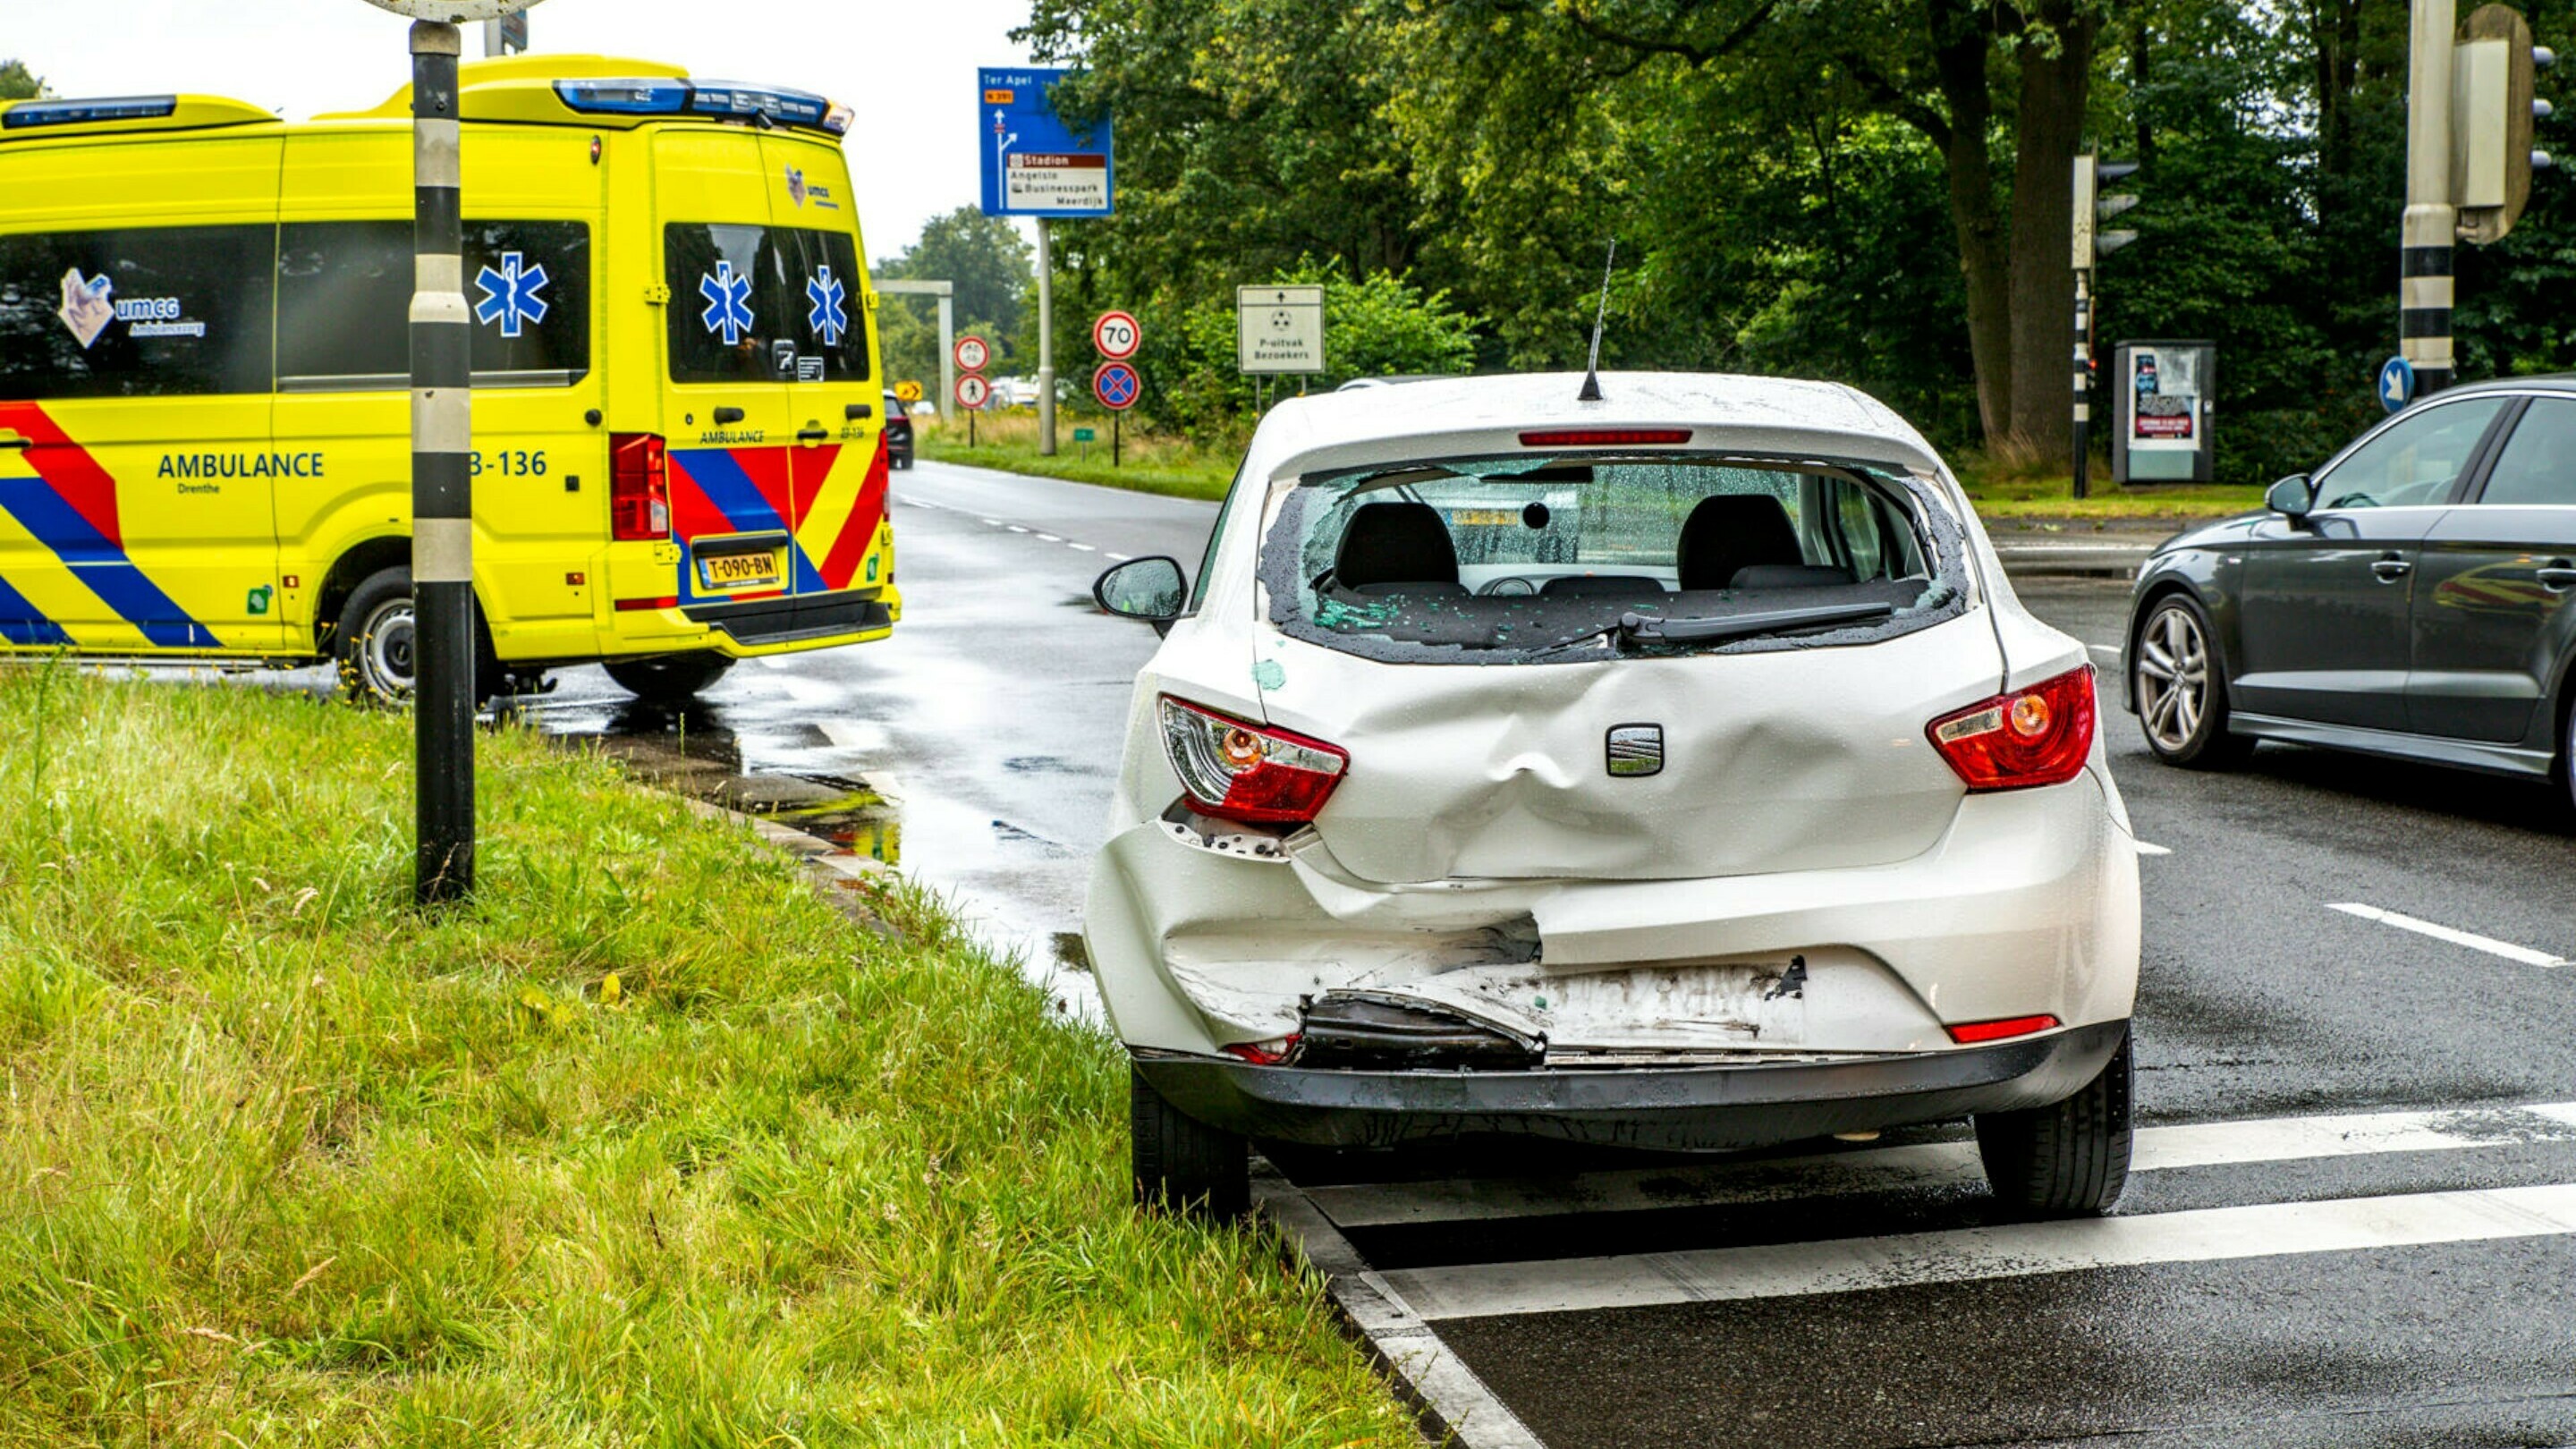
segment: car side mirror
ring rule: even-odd
[[[1179,562],[1167,556],[1150,556],[1122,562],[1103,572],[1094,583],[1093,598],[1106,613],[1152,623],[1161,634],[1184,613],[1187,602],[1187,583]]]
[[[2306,475],[2295,475],[2278,480],[2270,487],[2265,498],[2266,508],[2283,515],[2294,522],[2303,520],[2311,511],[2313,499],[2311,479]]]

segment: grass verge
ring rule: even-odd
[[[2255,485],[2160,484],[2127,489],[2110,482],[2108,464],[2098,458],[2090,476],[2087,499],[2073,498],[2071,472],[2050,472],[2029,463],[1969,451],[1950,459],[1962,485],[1981,516],[1990,520],[2021,519],[2105,521],[2128,520],[2180,520],[2223,517],[2261,507],[2264,489]]]
[[[1218,500],[1224,497],[1240,459],[1240,450],[1216,452],[1181,440],[1139,435],[1131,427],[1122,447],[1122,466],[1111,466],[1108,422],[1084,419],[1080,425],[1093,428],[1099,438],[1086,445],[1073,442],[1074,421],[1059,418],[1059,452],[1050,458],[1038,452],[1036,419],[1031,414],[980,415],[975,421],[976,445],[967,446],[963,421],[921,427],[917,433],[918,455],[928,459],[1178,497]]]
[[[1139,1218],[1125,1204],[1123,1061],[1101,1035],[1064,1023],[1015,971],[972,950],[932,901],[894,883],[865,893],[868,932],[743,832],[625,782],[612,763],[508,729],[481,740],[482,888],[474,905],[425,920],[409,909],[409,721],[255,690],[115,683],[43,666],[0,670],[0,1191],[0,1444],[1405,1444],[1411,1429],[1273,1238]]]

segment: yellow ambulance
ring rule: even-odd
[[[693,80],[680,68],[628,60],[547,55],[467,63],[461,81],[465,293],[473,314],[475,575],[486,692],[532,687],[548,667],[600,660],[621,684],[650,698],[686,698],[741,658],[884,638],[898,618],[871,288],[842,144],[850,113],[808,92]],[[409,90],[373,110],[291,125],[241,102],[190,95],[0,105],[0,652],[337,662],[354,690],[399,700],[411,682],[408,311],[413,288]]]

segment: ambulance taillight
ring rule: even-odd
[[[612,472],[610,498],[614,541],[666,541],[670,535],[670,508],[666,442],[659,434],[612,434]]]

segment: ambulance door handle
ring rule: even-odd
[[[746,415],[741,407],[719,406],[714,409],[712,415],[714,423],[719,426],[742,421]]]
[[[799,444],[815,445],[826,441],[830,435],[827,429],[815,427],[801,430],[795,435]]]
[[[32,440],[27,438],[11,436],[13,437],[0,437],[0,450],[24,450],[32,447]]]

